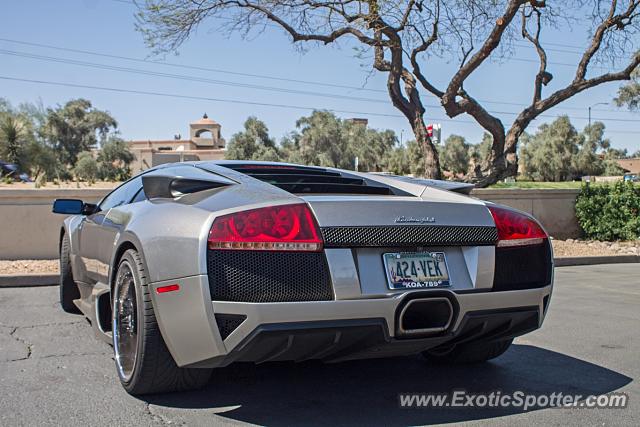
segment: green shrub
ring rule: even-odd
[[[97,162],[90,152],[82,152],[78,157],[78,161],[73,169],[73,173],[75,177],[84,181],[91,183],[95,182],[96,178],[98,174],[98,164]]]
[[[103,145],[97,157],[98,167],[98,177],[103,180],[110,181],[125,181],[130,178],[131,174],[130,164],[135,160],[135,156],[131,153],[126,142],[120,138],[111,136]]]
[[[632,183],[620,181],[611,186],[607,185],[590,185],[583,186],[576,200],[576,215],[579,224],[588,238],[600,240],[631,240],[640,238],[640,188]]]

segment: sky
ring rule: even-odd
[[[15,105],[24,102],[41,102],[45,106],[53,106],[80,97],[90,99],[96,108],[108,110],[117,120],[124,139],[171,139],[175,134],[188,135],[188,124],[205,114],[222,125],[222,135],[228,141],[249,116],[256,116],[268,125],[271,135],[278,139],[295,129],[295,121],[315,109],[332,109],[342,118],[365,117],[373,129],[393,129],[404,142],[412,138],[412,132],[406,121],[387,99],[384,74],[372,74],[369,61],[354,57],[353,43],[344,42],[337,46],[309,46],[307,53],[301,53],[281,30],[269,27],[263,34],[245,40],[238,35],[227,37],[216,31],[216,21],[209,21],[174,55],[154,57],[133,25],[135,8],[128,0],[0,0],[0,96]],[[464,88],[508,125],[532,96],[532,80],[538,65],[527,61],[536,58],[534,50],[523,42],[518,42],[513,59],[487,62],[467,82]],[[621,83],[609,83],[587,91],[552,109],[530,126],[528,132],[562,114],[568,114],[578,130],[587,125],[588,107],[592,105],[592,121],[601,120],[606,124],[606,134],[615,148],[626,148],[630,153],[640,149],[640,114],[617,108],[611,102]],[[544,93],[560,88],[572,79],[575,68],[564,64],[577,64],[579,50],[586,45],[586,28],[564,28],[543,33],[543,41],[548,42],[549,68],[555,77]],[[443,139],[452,134],[462,135],[471,143],[480,143],[484,131],[468,116],[448,119],[436,100],[424,93],[423,102],[427,107],[426,122],[442,124]],[[455,62],[435,61],[429,64],[434,80],[441,88],[456,69]],[[77,87],[42,84],[35,81],[71,84]],[[97,87],[117,89],[121,92],[101,90]],[[180,96],[157,96],[149,93],[160,93]],[[131,61],[123,57],[156,62]],[[146,94],[132,93],[126,90],[140,91]]]

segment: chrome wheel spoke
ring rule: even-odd
[[[137,354],[138,323],[137,314],[137,304],[133,274],[128,264],[122,264],[116,280],[114,304],[113,325],[114,349],[117,368],[122,378],[126,381],[131,378],[135,365]]]

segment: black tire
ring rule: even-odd
[[[59,268],[60,272],[59,287],[59,296],[61,307],[66,313],[79,314],[82,313],[74,303],[73,300],[80,298],[80,293],[78,287],[73,278],[70,257],[70,242],[67,234],[65,233],[62,238],[60,247]]]
[[[478,342],[455,345],[453,348],[444,350],[427,350],[421,354],[431,363],[445,365],[466,364],[481,363],[493,359],[503,354],[509,347],[512,343],[513,339],[485,342]]]
[[[130,249],[125,252],[120,261],[116,275],[116,281],[120,278],[119,272],[125,266],[131,270],[135,286],[135,291],[137,310],[137,334],[137,353],[129,379],[124,378],[117,364],[117,370],[121,383],[129,394],[136,395],[191,390],[200,388],[208,383],[212,369],[197,369],[181,368],[177,366],[163,339],[156,320],[151,300],[148,277],[140,256],[136,251]],[[115,301],[118,286],[116,282],[113,298],[113,320],[117,317]],[[114,352],[116,347],[115,336],[115,321],[114,325]]]

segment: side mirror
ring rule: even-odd
[[[85,204],[82,200],[74,199],[56,199],[53,204],[52,212],[58,214],[75,215],[84,214],[84,210]]]
[[[95,213],[100,211],[100,209],[97,204],[88,203],[84,203],[83,209],[82,212],[83,215],[91,215]]]

